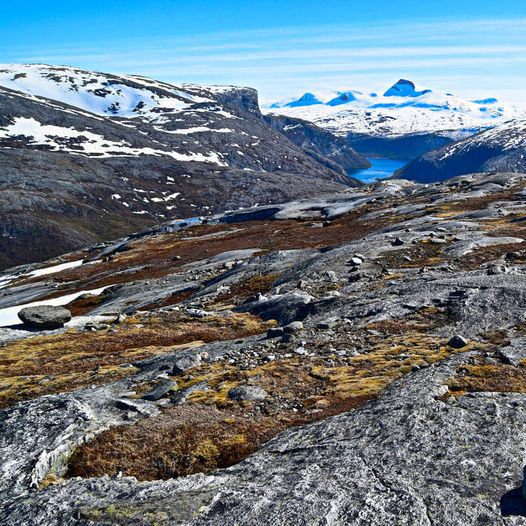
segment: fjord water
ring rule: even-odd
[[[371,183],[379,179],[387,178],[392,176],[394,172],[408,163],[408,161],[382,158],[370,158],[369,161],[373,164],[370,168],[358,171],[349,175],[366,183]]]

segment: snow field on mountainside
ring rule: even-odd
[[[210,163],[225,166],[216,152],[211,152],[207,155],[200,153],[191,153],[185,154],[172,151],[157,150],[152,148],[133,148],[125,141],[116,142],[108,140],[102,136],[85,130],[80,131],[73,128],[67,128],[50,125],[45,125],[32,118],[17,117],[11,125],[0,129],[0,138],[11,138],[22,136],[30,139],[33,144],[47,146],[56,151],[62,151],[79,155],[96,155],[100,157],[112,157],[118,155],[126,155],[135,156],[140,155],[167,156],[183,162],[199,162]],[[64,139],[74,139],[74,145],[64,144]]]

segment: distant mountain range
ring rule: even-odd
[[[223,86],[173,85],[138,76],[101,74],[58,65],[0,65],[0,218],[0,268],[41,259],[91,243],[120,236],[169,219],[207,215],[215,212],[315,195],[361,184],[347,176],[348,172],[368,165],[368,161],[354,151],[350,145],[311,124],[297,122],[294,141],[266,122],[259,110],[257,93],[254,89]],[[337,150],[331,146],[331,138],[339,143]],[[324,137],[320,142],[316,137],[316,129]],[[338,163],[345,158],[345,167]]]
[[[440,133],[449,138],[457,139],[479,130],[490,127],[521,114],[522,110],[493,98],[470,101],[452,94],[418,87],[410,80],[401,79],[387,90],[382,96],[374,93],[366,94],[357,90],[317,92],[312,92],[271,104],[263,110],[267,113],[276,113],[308,120],[339,135],[384,137],[397,137],[408,134],[417,134]]]

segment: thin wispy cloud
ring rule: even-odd
[[[436,88],[464,92],[477,90],[477,94],[498,95],[505,92],[517,98],[522,96],[502,80],[508,77],[517,78],[516,68],[523,68],[526,55],[525,18],[511,19],[488,19],[461,21],[448,20],[408,22],[393,21],[357,25],[347,24],[327,26],[289,27],[219,32],[195,35],[191,42],[182,37],[108,42],[64,48],[43,49],[36,54],[23,49],[13,50],[13,61],[66,64],[112,72],[140,74],[171,82],[223,83],[249,85],[259,88],[263,99],[270,100],[321,88],[344,89],[353,88],[369,89],[383,81],[384,88],[402,76],[412,77],[417,83]],[[526,73],[518,78],[526,82]],[[493,76],[487,76],[491,65]],[[330,84],[337,80],[341,85]],[[459,78],[464,80],[456,86]]]

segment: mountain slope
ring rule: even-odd
[[[506,123],[468,138],[429,152],[416,159],[401,169],[397,171],[396,176],[420,182],[430,182],[441,181],[459,175],[476,172],[513,172],[522,173],[526,172],[526,120],[519,120]]]
[[[3,220],[0,242],[0,267],[41,259],[102,239],[110,239],[171,218],[204,215],[221,210],[318,194],[359,184],[344,175],[341,168],[334,170],[318,162],[266,123],[260,114],[255,89],[229,87],[174,86],[141,77],[107,75],[70,68],[38,65],[8,65],[0,67],[0,187],[4,198],[0,204],[0,214]]]

